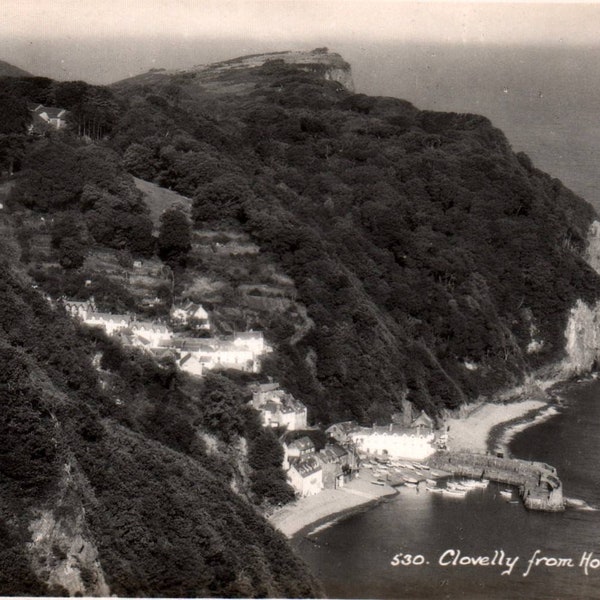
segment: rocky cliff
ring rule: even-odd
[[[565,377],[588,372],[600,365],[600,301],[589,303],[579,299],[571,309],[565,332],[565,351],[566,355],[560,366],[561,375]],[[593,268],[596,273],[600,274],[600,222],[594,220],[589,229],[585,257],[588,264]]]
[[[230,72],[237,70],[245,70],[260,67],[270,62],[294,65],[308,72],[319,72],[326,80],[335,81],[343,85],[346,90],[354,92],[354,85],[350,65],[339,54],[331,52],[326,48],[318,48],[310,52],[296,51],[287,51],[253,55],[236,58],[231,60],[194,67],[191,71],[203,76],[207,76]]]

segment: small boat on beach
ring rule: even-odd
[[[385,482],[377,480],[378,481],[371,481],[370,483],[374,485],[383,486],[385,485]]]

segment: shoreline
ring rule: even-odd
[[[367,479],[365,471],[361,471],[361,477],[354,479],[343,488],[322,490],[319,494],[299,499],[290,504],[286,505],[271,515],[268,519],[272,526],[288,538],[300,535],[304,536],[308,534],[308,528],[312,529],[332,523],[348,515],[370,507],[397,495],[398,491],[389,485],[379,486],[373,486]]]
[[[491,403],[482,405],[475,410],[466,418],[456,418],[448,419],[444,424],[449,427],[447,444],[449,452],[465,450],[478,453],[494,452],[494,446],[501,435],[508,426],[526,423],[531,423],[537,414],[549,406],[549,400],[531,399],[522,399],[508,403]]]
[[[520,389],[507,400],[478,405],[467,417],[447,419],[446,425],[450,425],[448,447],[450,451],[467,449],[475,452],[488,453],[503,452],[506,457],[511,456],[508,447],[510,442],[517,434],[558,414],[557,392],[571,381],[538,383],[534,393],[531,388]],[[369,509],[399,494],[398,490],[388,485],[377,487],[370,484],[367,470],[360,470],[361,477],[351,481],[345,488],[324,490],[317,495],[301,498],[273,513],[268,519],[272,526],[288,538],[308,537],[314,530],[330,526],[349,515]]]

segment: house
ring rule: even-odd
[[[288,440],[292,435],[285,433],[280,440],[282,444],[284,455],[282,466],[284,470],[288,470],[291,464],[297,459],[311,455],[315,453],[315,446],[311,439],[307,436],[303,436],[290,442]]]
[[[41,104],[29,104],[28,107],[32,115],[32,122],[29,128],[29,133],[43,133],[47,128],[51,128],[57,130],[65,128],[68,110],[56,107],[47,107]]]
[[[278,395],[274,395],[264,404],[260,408],[263,426],[274,427],[285,427],[289,431],[302,430],[307,428],[307,410],[305,405],[297,400],[290,394],[285,393],[282,389]]]
[[[316,455],[321,465],[322,473],[322,483],[324,489],[336,489],[344,486],[345,481],[344,476],[344,468],[337,455],[330,447],[326,446],[325,448],[319,451]]]
[[[411,422],[410,427],[414,429],[418,429],[422,433],[433,432],[435,428],[434,420],[423,411],[422,410],[418,417]]]
[[[350,433],[356,429],[357,425],[356,421],[347,421],[338,423],[332,425],[325,430],[326,434],[340,444],[344,445],[352,441],[350,437]]]
[[[83,318],[83,322],[88,325],[100,327],[104,329],[108,335],[113,335],[120,331],[127,329],[130,323],[130,317],[127,315],[115,315],[110,313],[94,312],[88,312]]]
[[[137,345],[143,346],[149,348],[160,348],[162,344],[167,343],[171,340],[172,334],[169,328],[164,325],[148,321],[131,320],[129,326]]]
[[[189,325],[194,329],[208,331],[210,330],[209,315],[202,305],[189,302],[183,306],[173,307],[170,313],[170,318],[174,324],[185,325]]]
[[[200,359],[200,358],[190,353],[186,353],[181,359],[177,361],[177,363],[180,369],[194,376],[201,377],[204,371],[204,363]]]
[[[327,444],[326,448],[335,455],[338,461],[343,467],[347,467],[352,470],[357,469],[357,457],[355,452],[351,449],[347,449],[336,443],[331,444]]]
[[[404,458],[416,460],[423,460],[435,452],[434,435],[433,431],[422,431],[419,426],[412,428],[403,427],[391,422],[388,426],[374,426],[370,428],[357,428],[349,434],[359,455],[376,456],[383,456],[393,458]]]
[[[288,431],[301,430],[306,429],[307,425],[307,408],[303,403],[295,399],[293,395],[286,392],[279,388],[279,384],[275,383],[268,383],[255,386],[251,403],[253,407],[261,412],[261,417],[263,426],[268,427],[285,427]]]
[[[266,343],[262,332],[249,331],[247,332],[236,332],[233,336],[233,345],[247,348],[257,355],[259,355],[270,351],[270,347]]]
[[[280,384],[277,382],[267,382],[269,383],[255,384],[249,389],[253,392],[252,400],[252,404],[255,409],[259,409],[263,404],[265,404],[270,397],[270,394],[280,388]]]
[[[93,296],[89,299],[84,301],[79,301],[61,298],[59,302],[72,317],[84,320],[88,312],[89,314],[98,311]]]
[[[301,458],[315,453],[315,447],[313,441],[308,436],[304,436],[284,445],[287,449],[287,455],[289,459],[296,458]]]
[[[289,469],[287,475],[290,483],[298,496],[305,497],[317,494],[323,489],[323,473],[321,465],[316,456],[312,455],[294,460]]]

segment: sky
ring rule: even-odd
[[[25,0],[0,0],[0,58],[27,70],[59,79],[83,79],[95,83],[107,83],[154,67],[181,68],[247,53],[271,51],[291,48],[308,49],[317,46],[337,47],[352,44],[367,51],[371,45],[386,43],[434,43],[471,45],[535,45],[580,46],[599,43],[600,37],[600,4],[530,2],[517,4],[502,2],[410,2],[399,0]]]

